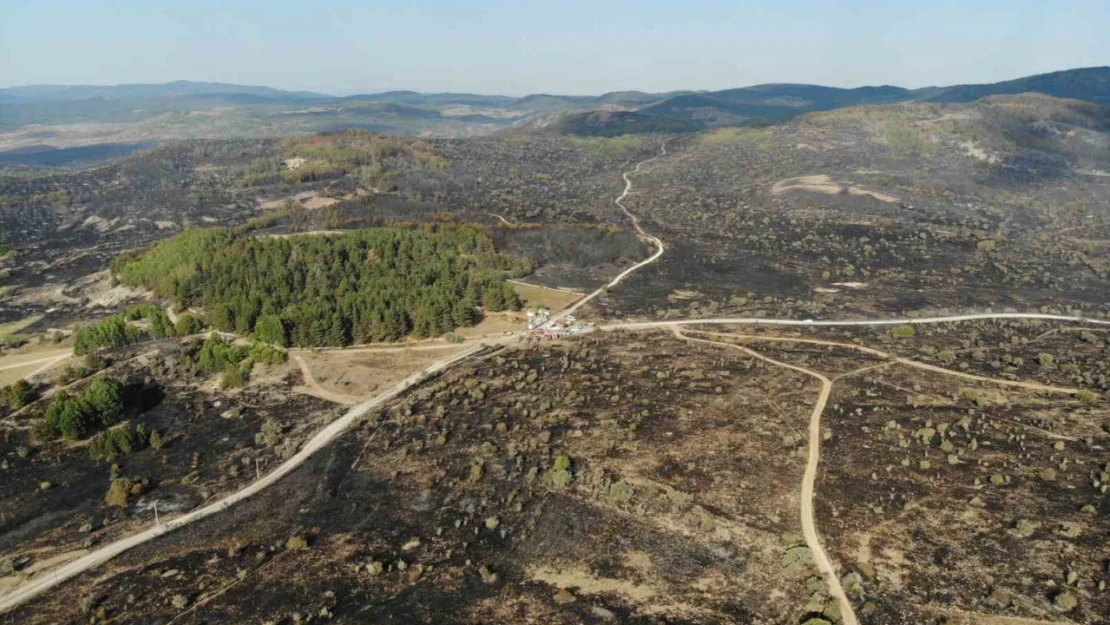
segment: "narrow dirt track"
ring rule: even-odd
[[[584,305],[609,289],[616,286],[626,277],[641,268],[657,261],[663,255],[665,248],[661,239],[645,232],[642,228],[637,217],[624,206],[623,202],[631,191],[633,184],[629,176],[638,172],[642,166],[654,161],[667,155],[666,148],[666,139],[661,144],[660,154],[636,164],[633,169],[622,174],[625,184],[624,190],[614,201],[631,221],[639,237],[654,244],[657,249],[649,258],[634,265],[619,274],[611,281],[575,302],[572,306],[556,314],[552,319],[559,320],[574,313]]]
[[[808,453],[800,494],[800,518],[804,539],[812,553],[815,562],[829,589],[829,594],[836,600],[843,625],[860,625],[851,603],[842,587],[837,572],[822,546],[816,528],[814,509],[815,486],[818,465],[820,460],[821,418],[830,396],[833,384],[829,378],[819,372],[773,359],[741,345],[691,337],[683,334],[679,327],[672,328],[674,335],[683,340],[736,349],[752,357],[779,367],[795,371],[817,379],[821,385],[819,395],[811,413],[808,431]]]
[[[300,353],[325,353],[334,352],[347,354],[352,353],[397,353],[411,351],[441,351],[449,349],[458,349],[460,345],[451,343],[419,344],[402,343],[394,346],[375,347],[371,346],[359,347],[347,347],[334,349],[320,348],[304,349],[292,348],[287,351],[292,355]]]
[[[68,349],[63,352],[52,353],[52,355],[41,358],[19,362],[12,364],[0,366],[0,371],[23,368],[42,363],[46,363],[46,365],[27,375],[24,378],[32,377],[54,365],[55,363],[71,356],[72,354]]]
[[[311,391],[311,395],[343,405],[354,405],[358,403],[358,398],[326,390],[316,381],[308,365],[303,358],[296,354],[292,354],[293,359],[295,360],[302,374],[306,387]]]
[[[836,347],[854,350],[881,358],[890,362],[973,381],[1016,387],[1039,392],[1066,394],[1075,394],[1079,389],[1075,388],[1051,386],[1033,382],[1014,380],[998,379],[956,371],[898,356],[873,348],[851,343],[794,337],[779,337],[730,333],[704,332],[708,335],[759,341],[797,343]]]

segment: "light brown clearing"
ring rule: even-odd
[[[632,603],[641,603],[651,600],[659,594],[659,590],[650,585],[636,583],[626,580],[597,576],[580,563],[568,563],[564,566],[549,565],[529,568],[527,574],[533,580],[540,581],[561,589],[575,589],[576,593],[584,595],[605,594],[615,594]]]
[[[0,356],[0,386],[7,386],[19,380],[31,377],[56,367],[71,356],[71,349],[64,349],[42,350],[42,349]]]
[[[326,207],[337,203],[340,201],[336,198],[314,197],[303,202],[303,206],[308,209],[312,209],[312,210]]]
[[[484,337],[492,335],[500,335],[506,332],[513,332],[525,330],[527,326],[527,319],[523,313],[506,313],[486,313],[482,321],[475,326],[456,329],[453,334],[477,341]]]
[[[582,292],[550,288],[517,281],[510,282],[516,292],[525,302],[525,308],[544,307],[554,311],[563,308],[582,296]]]
[[[890,195],[856,186],[851,186],[835,181],[827,175],[820,174],[784,179],[774,184],[771,189],[771,195],[779,195],[792,191],[803,191],[833,195],[841,195],[846,188],[846,194],[858,196],[868,196],[887,203],[899,203],[899,198]]]
[[[469,345],[445,344],[418,348],[360,348],[315,352],[303,349],[291,352],[292,359],[298,363],[305,378],[305,386],[295,387],[295,391],[317,396],[339,403],[348,404],[356,403],[374,392],[385,388],[441,359]]]

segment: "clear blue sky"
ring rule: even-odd
[[[989,82],[1059,69],[1110,64],[1110,0],[952,0],[695,2],[550,0],[545,2],[377,0],[0,0],[0,86],[40,83],[67,84],[112,84],[183,79],[242,83],[343,94],[394,89],[519,94],[542,92],[594,94],[613,90],[717,89],[766,82],[802,82],[841,86],[893,84],[910,87],[963,82]]]

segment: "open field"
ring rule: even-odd
[[[59,356],[71,354],[73,348],[59,348],[53,343],[41,343],[36,345],[30,345],[14,350],[5,350],[0,357],[0,369],[9,369],[36,364],[40,364],[46,360],[55,358]]]
[[[477,325],[465,328],[456,329],[455,334],[468,340],[481,342],[484,337],[494,337],[509,332],[517,332],[527,328],[527,317],[522,313],[507,312],[487,314]]]
[[[526,308],[532,308],[543,307],[555,311],[565,307],[584,295],[583,293],[528,284],[520,281],[513,281],[512,285],[517,294],[524,300]]]
[[[16,356],[8,356],[0,357],[0,387],[9,385],[19,380],[32,377],[62,365],[66,359],[70,357],[72,352],[69,348],[64,350],[46,351],[22,355],[27,357],[23,358]]]
[[[429,364],[464,348],[453,343],[412,347],[350,348],[338,350],[294,350],[291,355],[292,359],[305,364],[312,380],[306,380],[309,388],[295,387],[295,391],[311,394],[322,389],[327,399],[328,395],[349,400],[345,403],[355,403],[424,368]]]

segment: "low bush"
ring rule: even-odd
[[[15,410],[23,407],[34,401],[36,395],[31,384],[26,381],[21,379],[13,384],[0,389],[0,402],[8,405],[11,409]]]

